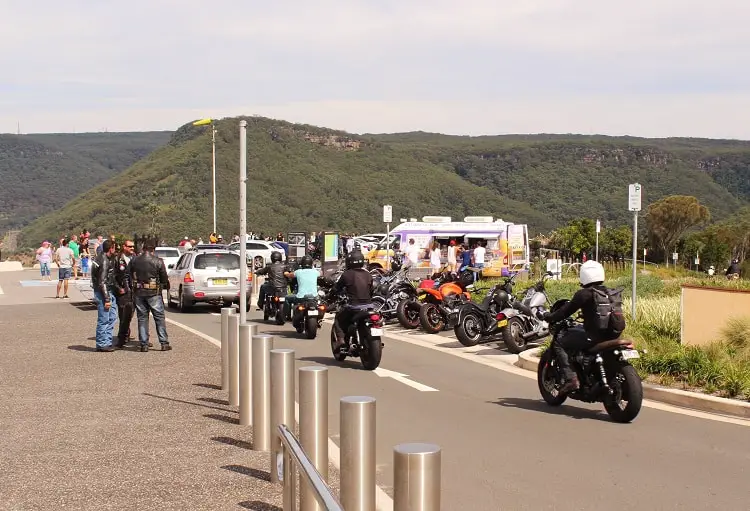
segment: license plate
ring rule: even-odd
[[[382,336],[383,334],[383,329],[379,328],[371,328],[371,332],[370,332],[372,336]]]
[[[318,311],[316,310],[307,310],[306,312],[308,316],[318,316]]]
[[[508,324],[508,320],[506,319],[507,320],[502,320],[497,322],[497,327],[500,328],[501,328],[507,325]]]
[[[213,284],[216,285],[225,286],[228,284],[228,280],[226,279],[213,279]]]
[[[285,297],[279,297],[279,302],[285,302]]]
[[[627,360],[632,359],[636,359],[640,358],[640,353],[636,350],[622,350],[621,353],[624,359]]]

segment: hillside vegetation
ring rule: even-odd
[[[299,230],[382,231],[382,204],[393,204],[395,218],[446,215],[459,219],[467,215],[491,215],[511,221],[528,223],[533,233],[547,232],[573,218],[587,216],[617,223],[628,221],[626,184],[639,180],[644,186],[644,205],[670,194],[694,195],[709,207],[714,218],[724,218],[748,203],[747,168],[741,162],[750,160],[750,143],[693,139],[650,139],[553,135],[478,137],[460,137],[426,133],[360,135],[252,116],[248,121],[248,222],[250,230],[269,232]],[[35,245],[39,239],[86,227],[94,231],[132,233],[156,232],[168,240],[190,234],[206,236],[211,229],[211,155],[210,128],[184,125],[175,132],[168,144],[134,164],[117,179],[90,190],[55,213],[40,218],[23,230],[23,245]],[[226,236],[237,231],[239,142],[238,117],[218,122],[217,145],[218,230]]]
[[[57,210],[82,193],[116,175],[169,140],[171,132],[144,132],[140,133],[93,133],[69,134],[0,135],[0,231],[22,227],[42,214]]]

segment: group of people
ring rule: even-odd
[[[155,244],[149,240],[145,243],[140,254],[135,255],[135,243],[131,240],[126,240],[119,248],[113,239],[106,239],[101,244],[101,248],[91,262],[91,282],[98,311],[96,329],[96,352],[110,352],[123,348],[130,339],[130,327],[134,311],[137,315],[138,337],[141,352],[147,352],[152,345],[149,341],[149,315],[153,315],[157,336],[163,351],[172,350],[167,334],[162,290],[169,290],[169,282],[165,265],[161,259],[155,256]],[[119,318],[119,327],[115,338],[114,327]]]
[[[90,259],[100,252],[103,236],[97,236],[94,240],[90,240],[90,231],[84,230],[79,235],[74,234],[69,237],[64,237],[59,240],[57,247],[47,240],[43,241],[41,245],[36,251],[35,257],[40,266],[41,280],[46,281],[51,281],[51,266],[54,262],[58,268],[58,281],[56,298],[68,299],[69,280],[90,277]],[[63,296],[59,296],[62,290]]]

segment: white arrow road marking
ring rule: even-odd
[[[439,390],[434,388],[409,379],[407,377],[408,375],[378,367],[373,372],[380,377],[387,378],[391,378],[404,384],[423,392],[436,392]]]

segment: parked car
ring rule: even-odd
[[[274,246],[275,242],[260,240],[248,240],[246,243],[246,253],[247,261],[254,271],[261,268],[270,263],[271,252],[278,251],[282,254],[282,260],[286,260],[286,252],[281,248]],[[229,244],[228,249],[233,252],[239,253],[240,245],[239,241]]]
[[[169,265],[175,265],[178,261],[181,255],[180,251],[174,247],[155,247],[155,255],[164,261],[165,266],[169,267]]]
[[[203,303],[219,306],[224,306],[230,304],[239,304],[240,282],[240,259],[237,254],[225,249],[191,250],[182,255],[177,263],[167,270],[171,287],[167,294],[167,300],[168,306],[176,307],[182,312],[187,312],[197,304]],[[245,306],[249,312],[250,302],[252,272],[248,271],[248,275],[246,284],[248,300]]]

